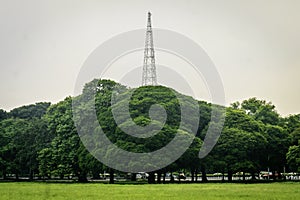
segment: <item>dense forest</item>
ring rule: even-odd
[[[7,112],[0,109],[0,175],[4,179],[18,179],[26,177],[30,180],[39,179],[72,179],[84,182],[90,179],[100,179],[100,175],[107,171],[110,175],[110,182],[114,183],[114,174],[123,174],[104,165],[89,153],[79,137],[73,120],[72,103],[73,99],[88,98],[90,92],[96,90],[95,105],[98,121],[108,138],[120,148],[133,152],[151,152],[164,146],[172,140],[177,133],[190,135],[189,130],[196,129],[197,134],[189,148],[178,160],[166,167],[154,172],[149,172],[148,183],[155,182],[155,173],[159,183],[166,173],[181,172],[189,173],[192,181],[197,181],[197,177],[200,173],[202,181],[207,181],[206,174],[218,172],[224,175],[231,181],[234,174],[238,172],[250,174],[254,180],[260,171],[265,171],[269,169],[275,180],[275,174],[286,172],[293,172],[300,173],[300,114],[283,117],[279,115],[272,103],[253,98],[239,102],[232,103],[230,107],[226,107],[225,122],[221,135],[215,147],[205,158],[199,159],[198,154],[201,147],[208,127],[211,122],[212,104],[202,101],[198,101],[200,116],[198,127],[190,127],[187,123],[183,129],[178,131],[180,119],[180,106],[177,98],[181,97],[192,110],[193,106],[189,104],[191,97],[181,95],[172,89],[161,86],[145,86],[135,89],[132,95],[129,107],[132,121],[137,125],[144,126],[150,123],[149,110],[152,104],[160,104],[166,111],[167,116],[165,124],[160,124],[159,120],[154,123],[162,128],[159,133],[149,138],[138,138],[125,134],[115,122],[111,106],[112,91],[118,89],[120,98],[129,94],[133,90],[110,80],[94,80],[85,85],[82,94],[76,97],[68,97],[56,104],[44,102],[19,107]],[[124,119],[121,126],[129,127],[133,125]],[[130,179],[135,180],[136,176],[132,174]],[[123,106],[121,102],[115,106]]]

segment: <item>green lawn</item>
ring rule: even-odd
[[[123,185],[93,184],[70,184],[48,183],[0,183],[0,200],[26,199],[31,200],[53,199],[57,200],[64,199],[111,199],[115,200],[122,199],[153,199],[157,200],[166,199],[178,199],[182,200],[186,199],[190,200],[195,199],[207,199],[205,200],[216,199],[228,200],[237,199],[253,199],[257,200],[266,199],[276,199],[280,200],[284,199],[293,200],[300,200],[300,183],[280,183],[258,184],[218,184],[214,183],[204,184],[176,184],[154,185]]]

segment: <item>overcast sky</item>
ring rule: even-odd
[[[153,27],[172,30],[187,36],[199,44],[206,52],[216,65],[223,82],[227,105],[235,101],[239,101],[252,97],[256,97],[270,101],[275,104],[280,114],[284,115],[300,113],[300,22],[300,1],[296,0],[255,0],[167,1],[158,0],[114,1],[88,0],[84,1],[66,0],[0,0],[0,102],[0,108],[7,110],[23,105],[43,101],[57,102],[73,94],[75,81],[81,67],[91,52],[103,42],[120,33],[145,27],[147,11],[151,11],[153,15]],[[142,65],[142,55],[140,61]]]

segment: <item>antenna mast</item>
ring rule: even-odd
[[[142,86],[153,85],[157,85],[157,78],[156,73],[155,58],[153,42],[153,36],[151,22],[151,14],[152,13],[148,12],[148,16],[147,27],[145,43],[144,57],[143,70],[142,82]]]

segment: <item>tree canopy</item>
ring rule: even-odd
[[[82,137],[80,138],[74,122],[74,116],[72,106],[75,100],[80,102],[77,112],[82,112],[81,118],[75,120],[79,123],[85,124],[81,129],[87,129],[99,123],[109,140],[120,148],[132,152],[153,152],[172,142],[176,134],[187,135],[191,138],[191,145],[176,161],[162,169],[155,171],[159,176],[168,172],[180,172],[185,171],[190,173],[193,181],[197,179],[197,175],[200,171],[204,181],[207,172],[219,172],[228,174],[228,180],[232,179],[233,174],[238,172],[251,173],[253,178],[261,171],[269,170],[274,173],[286,170],[300,173],[300,157],[299,153],[300,127],[300,114],[281,117],[272,103],[254,98],[234,103],[226,109],[226,117],[221,136],[213,150],[207,157],[199,160],[198,155],[208,128],[211,123],[212,104],[202,101],[197,101],[190,97],[181,94],[170,88],[162,86],[145,86],[132,89],[110,80],[99,80],[95,79],[85,85],[81,95],[74,97],[66,97],[63,101],[53,104],[42,102],[13,109],[9,112],[0,109],[0,175],[5,178],[13,173],[15,178],[21,176],[28,176],[31,180],[35,177],[49,179],[54,177],[71,179],[75,177],[80,181],[87,181],[88,177],[100,178],[100,173],[109,172],[111,183],[115,173],[121,173],[110,169],[94,157],[97,152],[87,150]],[[181,123],[182,106],[186,107],[186,112],[191,113],[199,109],[200,120],[190,115],[185,123]],[[139,130],[135,127],[146,127],[151,125],[151,131],[143,133],[135,132],[141,135],[127,134],[125,130]],[[88,111],[91,104],[96,110],[96,121],[90,120]],[[95,145],[94,151],[101,151],[101,141],[92,141]],[[153,182],[154,172],[150,172],[149,180]],[[129,110],[126,110],[126,98],[129,98]],[[132,166],[139,165],[139,163],[127,163]],[[97,133],[97,129],[88,131]],[[195,100],[197,105],[193,104]]]

